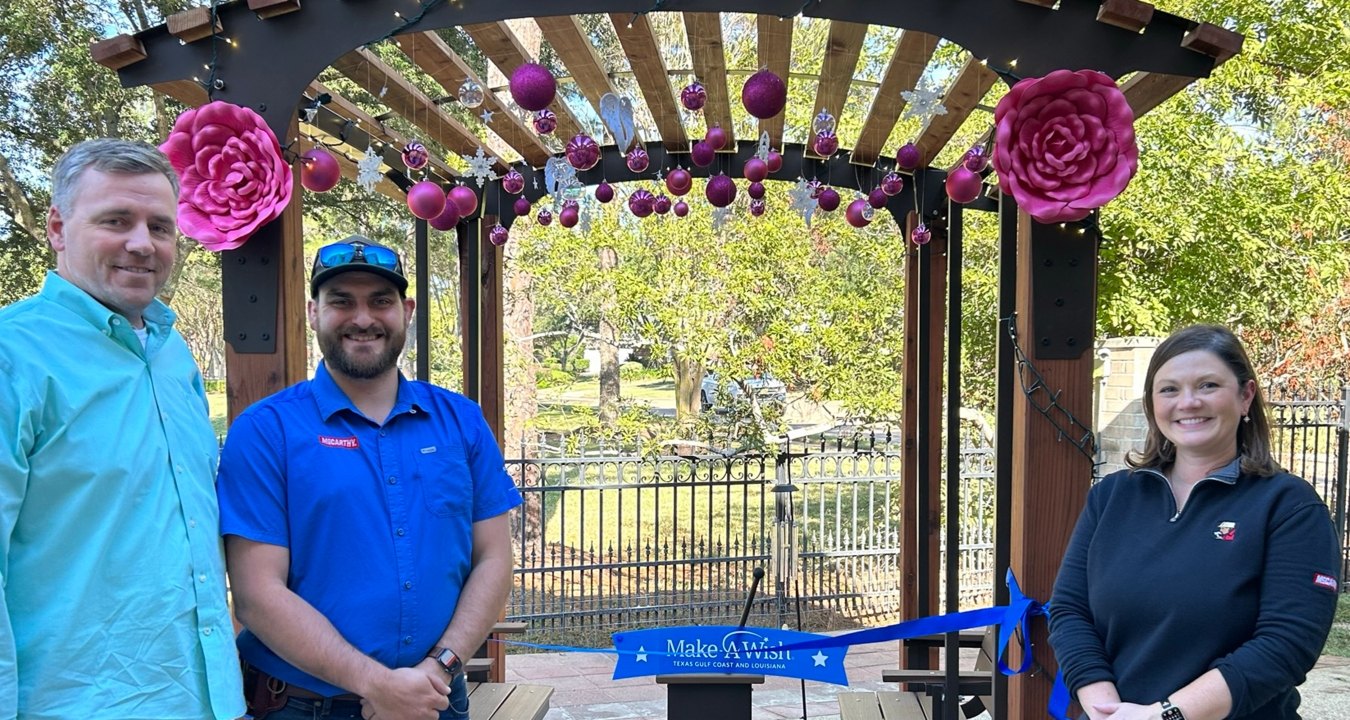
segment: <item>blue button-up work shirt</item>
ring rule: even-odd
[[[388,667],[408,667],[420,661],[437,642],[450,621],[471,566],[472,523],[505,513],[522,502],[480,408],[463,396],[429,384],[400,378],[396,405],[382,426],[367,418],[352,404],[321,363],[313,380],[297,384],[249,407],[232,425],[223,450],[219,483],[223,533],[290,549],[288,587],[327,618],[347,642]],[[279,679],[331,696],[349,691],[321,681],[282,660],[247,629],[238,638],[242,658]]]
[[[144,313],[149,338],[144,348],[127,320],[52,272],[38,295],[0,310],[0,589],[0,717],[33,720],[84,718],[164,720],[239,717],[244,711],[240,675],[228,612],[214,486],[217,451],[199,371],[182,337],[172,327],[174,313],[157,301]]]

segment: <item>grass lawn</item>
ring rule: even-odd
[[[621,381],[621,397],[625,400],[634,400],[646,402],[658,407],[673,408],[675,397],[674,381],[669,378],[632,380]],[[599,397],[599,378],[588,377],[579,379],[567,385],[538,389],[538,398],[541,403],[558,403],[572,405],[596,405]]]
[[[207,393],[207,397],[210,409],[210,417],[213,428],[218,437],[224,437],[227,427],[226,423],[227,409],[226,393],[222,392],[211,392]]]
[[[1333,626],[1322,654],[1344,657],[1350,657],[1350,593],[1339,594],[1337,610]]]

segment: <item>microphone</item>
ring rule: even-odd
[[[765,574],[764,568],[758,566],[753,569],[753,579],[738,627],[744,629],[759,585]]]

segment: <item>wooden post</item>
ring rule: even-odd
[[[1096,302],[1097,236],[1074,225],[1043,225],[1022,212],[1018,213],[1017,344],[1032,366],[1019,367],[1013,402],[1013,457],[1010,565],[1024,593],[1035,600],[1048,601],[1061,559],[1091,483],[1092,458],[1078,447],[1091,423],[1093,343]],[[1045,618],[1036,618],[1031,627],[1032,651],[1039,668],[1034,672],[1009,679],[1009,718],[1045,718],[1056,667],[1047,640]],[[1037,388],[1032,384],[1036,372],[1045,386]]]

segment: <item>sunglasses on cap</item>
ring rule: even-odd
[[[320,248],[315,259],[315,272],[351,263],[363,263],[376,266],[402,275],[402,264],[398,254],[387,248],[376,245],[370,245],[360,242],[338,242]]]

